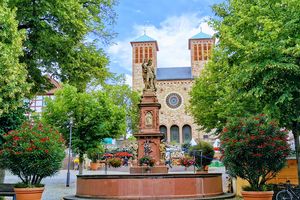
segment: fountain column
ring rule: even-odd
[[[142,64],[143,77],[145,86],[142,96],[141,101],[139,105],[140,111],[139,132],[133,135],[137,138],[138,143],[138,147],[137,158],[138,160],[147,155],[151,157],[155,160],[155,166],[151,168],[150,173],[168,173],[168,168],[164,164],[164,158],[161,158],[160,145],[163,138],[163,134],[159,130],[159,109],[161,108],[161,104],[158,101],[156,94],[156,85],[155,87],[156,80],[156,76],[153,69],[151,60]],[[143,166],[134,166],[130,168],[130,173],[143,173]]]

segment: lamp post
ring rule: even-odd
[[[73,119],[71,116],[69,126],[70,127],[69,138],[69,144],[68,159],[68,169],[67,174],[66,187],[69,187],[70,179],[70,162],[71,152],[72,142],[71,144],[72,138],[72,129],[73,123]]]

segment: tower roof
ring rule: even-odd
[[[191,40],[197,40],[210,39],[212,40],[213,39],[212,36],[201,31],[202,32],[200,32],[197,34],[193,36],[189,39],[188,47],[190,50],[191,44]]]
[[[152,38],[145,34],[141,36],[132,41],[133,42],[156,42],[156,40]]]
[[[212,37],[212,36],[201,31],[202,32],[200,32],[197,34],[191,37],[190,39],[211,39]]]
[[[153,42],[155,43],[157,51],[159,50],[158,47],[157,41],[154,39],[150,37],[144,33],[145,34],[141,36],[130,42],[132,43],[130,44],[135,43],[140,43]]]

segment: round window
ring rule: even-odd
[[[175,93],[172,93],[167,96],[166,101],[167,105],[171,108],[177,108],[181,105],[182,101],[181,96]]]

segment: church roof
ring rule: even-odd
[[[191,67],[173,67],[171,68],[157,68],[157,74],[156,72],[157,80],[186,80],[193,79],[192,75],[192,71]]]
[[[201,32],[199,32],[199,33],[191,37],[190,39],[208,39],[212,38],[212,36],[208,34]]]
[[[141,36],[132,41],[133,42],[155,42],[156,40],[152,38],[145,34]]]

